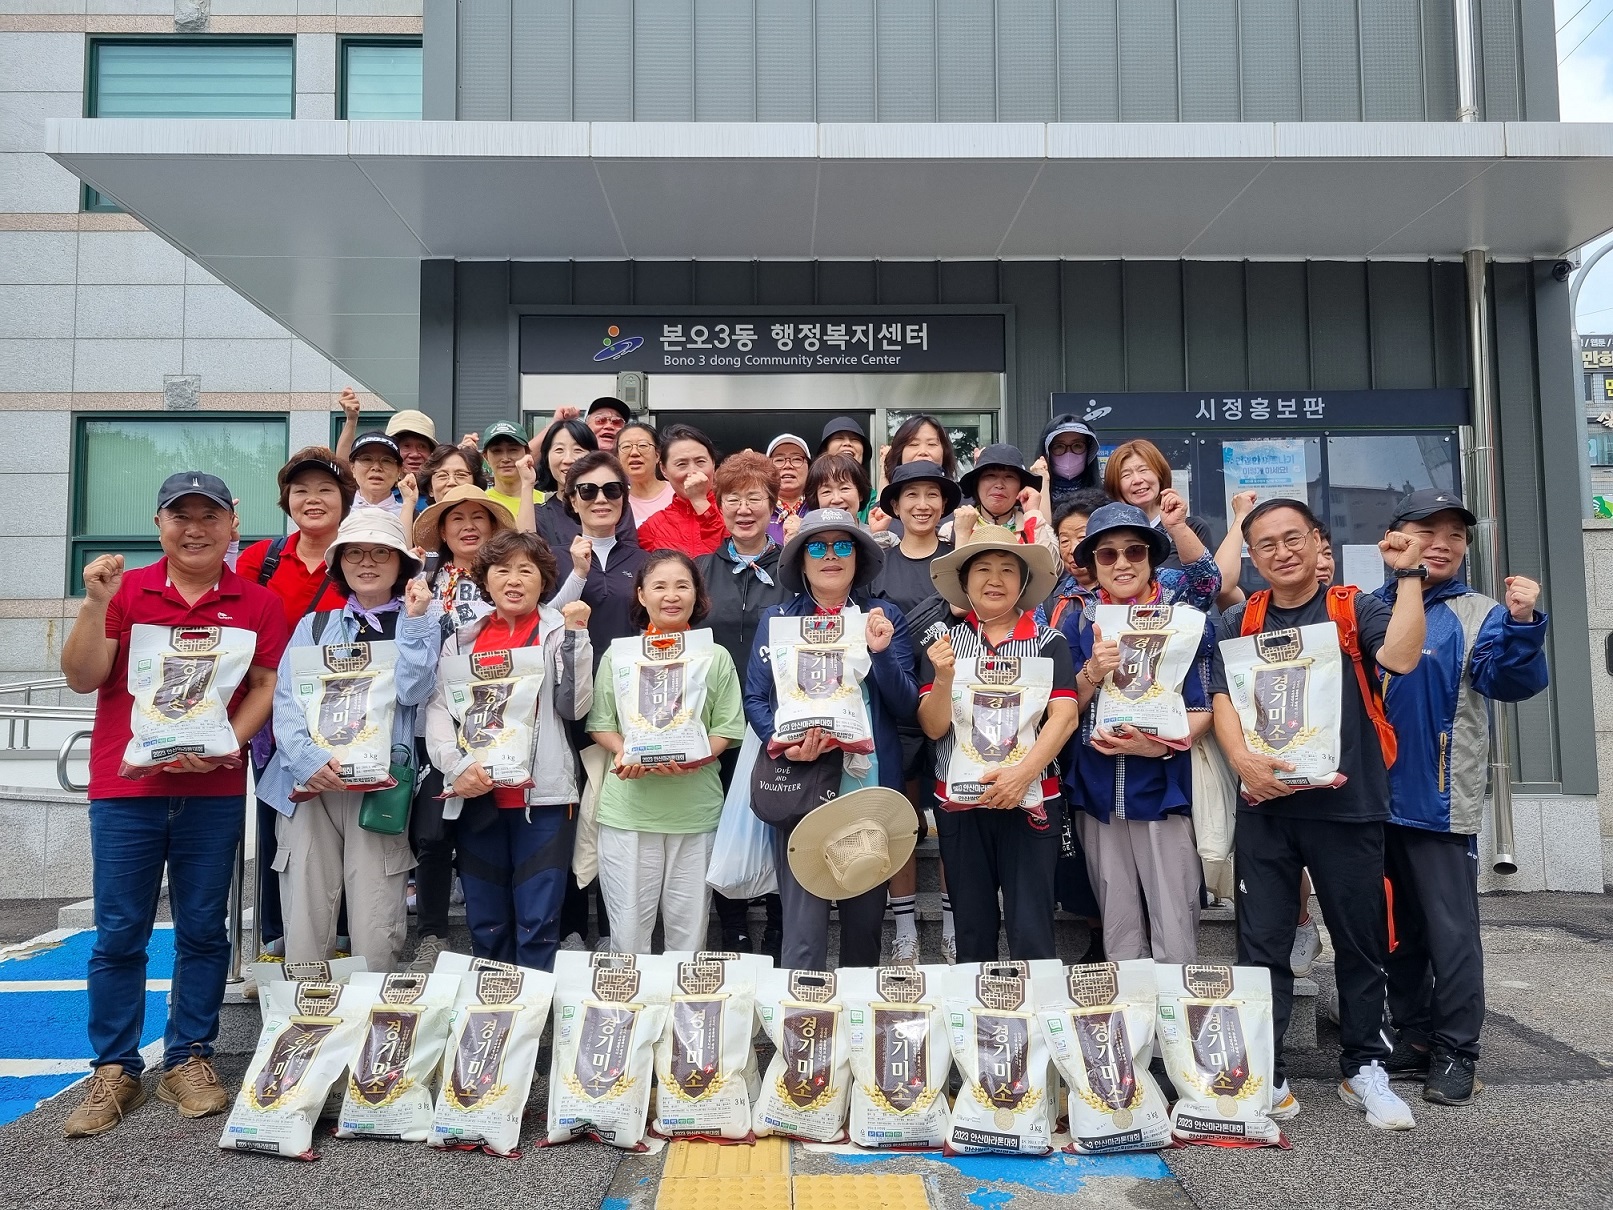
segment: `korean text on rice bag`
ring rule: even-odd
[[[703,718],[709,674],[715,646],[710,629],[615,639],[610,647],[615,698],[623,745],[622,764],[700,764],[713,759]]]
[[[396,707],[395,670],[398,648],[391,640],[289,648],[293,692],[303,709],[312,741],[341,766],[341,779],[348,790],[362,792],[396,785],[390,771],[393,718]],[[318,792],[298,785],[292,794],[293,800],[314,797]]]
[[[866,617],[860,613],[844,612],[833,616],[775,617],[769,621],[769,658],[777,696],[773,737],[765,737],[773,754],[799,742],[810,729],[820,728],[833,745],[854,753],[871,753],[874,747],[871,722],[861,687],[872,666],[866,640]]]
[[[1343,662],[1336,626],[1327,622],[1220,641],[1230,700],[1238,712],[1245,743],[1251,752],[1276,757],[1295,766],[1292,772],[1275,770],[1275,778],[1297,788],[1334,787],[1346,780],[1339,771]]]
[[[1182,751],[1191,744],[1182,687],[1205,636],[1206,616],[1188,605],[1099,605],[1095,609],[1095,623],[1104,639],[1118,642],[1121,665],[1106,677],[1097,696],[1095,727],[1111,730],[1120,725],[1127,725]]]
[[[247,673],[256,649],[257,635],[235,627],[135,625],[131,627],[126,685],[133,698],[130,740],[122,757],[127,766],[154,769],[182,756],[221,757],[237,754],[242,746],[229,721],[228,704]]]
[[[951,1121],[946,1091],[952,1060],[944,1006],[944,966],[848,968],[837,971],[846,1008],[851,1076],[849,1140],[863,1147],[942,1147]]]
[[[1171,1128],[1167,1103],[1149,1072],[1156,1010],[1153,961],[1143,960],[1070,966],[1066,972],[1065,1001],[1038,1012],[1050,1052],[1068,1090],[1068,1113],[1072,1143],[1076,1151],[1089,1154],[1159,1149],[1170,1143]]]
[[[519,1143],[522,1120],[534,1076],[540,1042],[554,992],[554,977],[546,972],[453,953],[441,953],[434,972],[461,974],[449,1034],[440,1069],[440,1083],[428,1143],[438,1147],[479,1145],[496,1155],[513,1155]]]
[[[457,726],[459,750],[476,757],[495,784],[507,788],[531,787],[539,696],[545,682],[546,668],[541,647],[529,646],[510,649],[489,650],[444,657],[439,672],[445,703]]]
[[[657,1043],[667,1023],[672,971],[666,959],[625,954],[560,951],[556,958],[555,1029],[549,1085],[548,1142],[552,1144],[587,1137],[624,1149],[636,1149],[645,1142]]]
[[[333,1085],[342,1076],[374,995],[374,988],[289,980],[265,985],[264,1021],[258,1045],[218,1144],[222,1149],[257,1152],[297,1159],[313,1160],[312,1131]]]
[[[752,1137],[752,1101],[755,1090],[755,975],[738,962],[708,961],[680,961],[675,964],[668,1023],[654,1049],[657,1083],[655,1132],[668,1137],[693,1135],[742,1140]]]
[[[946,1007],[953,1057],[964,1080],[953,1107],[946,1148],[949,1153],[970,1154],[992,1152],[1035,1155],[1051,1153],[1056,1116],[1056,1076],[1036,1012],[1038,992],[1053,994],[1062,969],[1056,960],[956,965],[946,972]]]
[[[1158,964],[1155,970],[1158,988],[1157,1029],[1166,1069],[1180,1096],[1171,1113],[1172,1134],[1183,1142],[1275,1144],[1281,1139],[1280,1128],[1270,1117],[1274,1059],[1273,1011],[1269,970],[1253,967]]]
[[[349,1074],[335,1132],[338,1137],[384,1138],[418,1142],[428,1140],[433,1117],[435,1085],[460,983],[459,975],[404,973],[367,973],[355,975],[352,982],[376,994],[348,1065]]]
[[[944,774],[946,799],[955,804],[976,804],[992,787],[980,779],[987,771],[998,771],[1021,763],[1036,741],[1039,724],[1052,693],[1053,660],[1040,657],[984,656],[957,659],[952,696],[953,746]],[[1042,801],[1042,781],[1035,778],[1027,789],[1021,807],[1039,807]]]
[[[758,1003],[764,1029],[778,1050],[769,1064],[753,1113],[753,1127],[757,1136],[777,1134],[809,1141],[834,1142],[844,1141],[850,1078],[847,1027],[836,973],[799,970],[772,970],[763,975],[758,988]]]

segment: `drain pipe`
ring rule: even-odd
[[[1472,441],[1465,452],[1464,473],[1471,508],[1478,520],[1470,553],[1476,588],[1495,600],[1504,599],[1498,456],[1500,419],[1498,394],[1494,391],[1487,286],[1487,259],[1482,248],[1464,252],[1472,398]],[[1494,820],[1494,871],[1504,875],[1516,874],[1514,823],[1512,810],[1509,720],[1503,707],[1491,707],[1489,778]],[[1473,0],[1453,0],[1459,122],[1478,121]]]

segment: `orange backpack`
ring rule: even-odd
[[[1386,768],[1393,767],[1398,749],[1396,733],[1385,715],[1382,695],[1374,678],[1368,675],[1361,650],[1355,607],[1356,590],[1348,586],[1334,586],[1327,589],[1326,604],[1328,614],[1338,630],[1341,648],[1352,662],[1363,702],[1377,732]],[[1258,635],[1263,627],[1270,600],[1270,590],[1259,590],[1248,598],[1240,630],[1242,637]]]

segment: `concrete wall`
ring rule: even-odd
[[[1613,520],[1586,520],[1583,534],[1589,604],[1590,663],[1593,692],[1595,737],[1594,760],[1599,773],[1598,805],[1600,842],[1604,869],[1613,873],[1613,676],[1608,665],[1609,642],[1613,637]],[[1590,751],[1581,758],[1589,765],[1594,757]]]
[[[126,214],[80,212],[80,182],[42,154],[45,122],[85,113],[85,68],[91,35],[175,34],[175,0],[0,0],[0,421],[8,438],[0,455],[0,562],[15,570],[0,604],[0,680],[52,667],[75,604],[66,600],[72,413],[165,410],[175,382],[198,378],[200,409],[289,413],[291,446],[327,440],[331,394],[349,380],[327,360]],[[297,117],[333,119],[336,112],[338,35],[420,33],[420,0],[213,0],[206,34],[277,34],[295,36]]]

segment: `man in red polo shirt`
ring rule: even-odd
[[[199,472],[183,472],[167,478],[158,491],[156,522],[164,557],[149,567],[125,572],[122,555],[101,555],[84,569],[86,600],[62,651],[61,669],[74,692],[98,694],[91,740],[89,794],[96,937],[88,969],[89,1037],[97,1058],[87,1093],[64,1125],[69,1138],[102,1134],[145,1100],[139,1047],[146,1001],[147,950],[166,865],[175,936],[176,960],[158,1097],[191,1118],[222,1112],[230,1103],[210,1060],[228,968],[227,899],[245,808],[246,774],[241,753],[209,757],[186,752],[152,770],[130,765],[136,703],[130,688],[130,644],[136,628],[163,641],[251,646],[250,664],[226,707],[235,740],[243,747],[271,715],[276,667],[288,638],[284,613],[276,595],[236,575],[224,562],[235,519],[231,491],[219,478]],[[207,684],[190,670],[189,679],[157,690],[183,707]],[[169,628],[189,629],[183,639]]]

